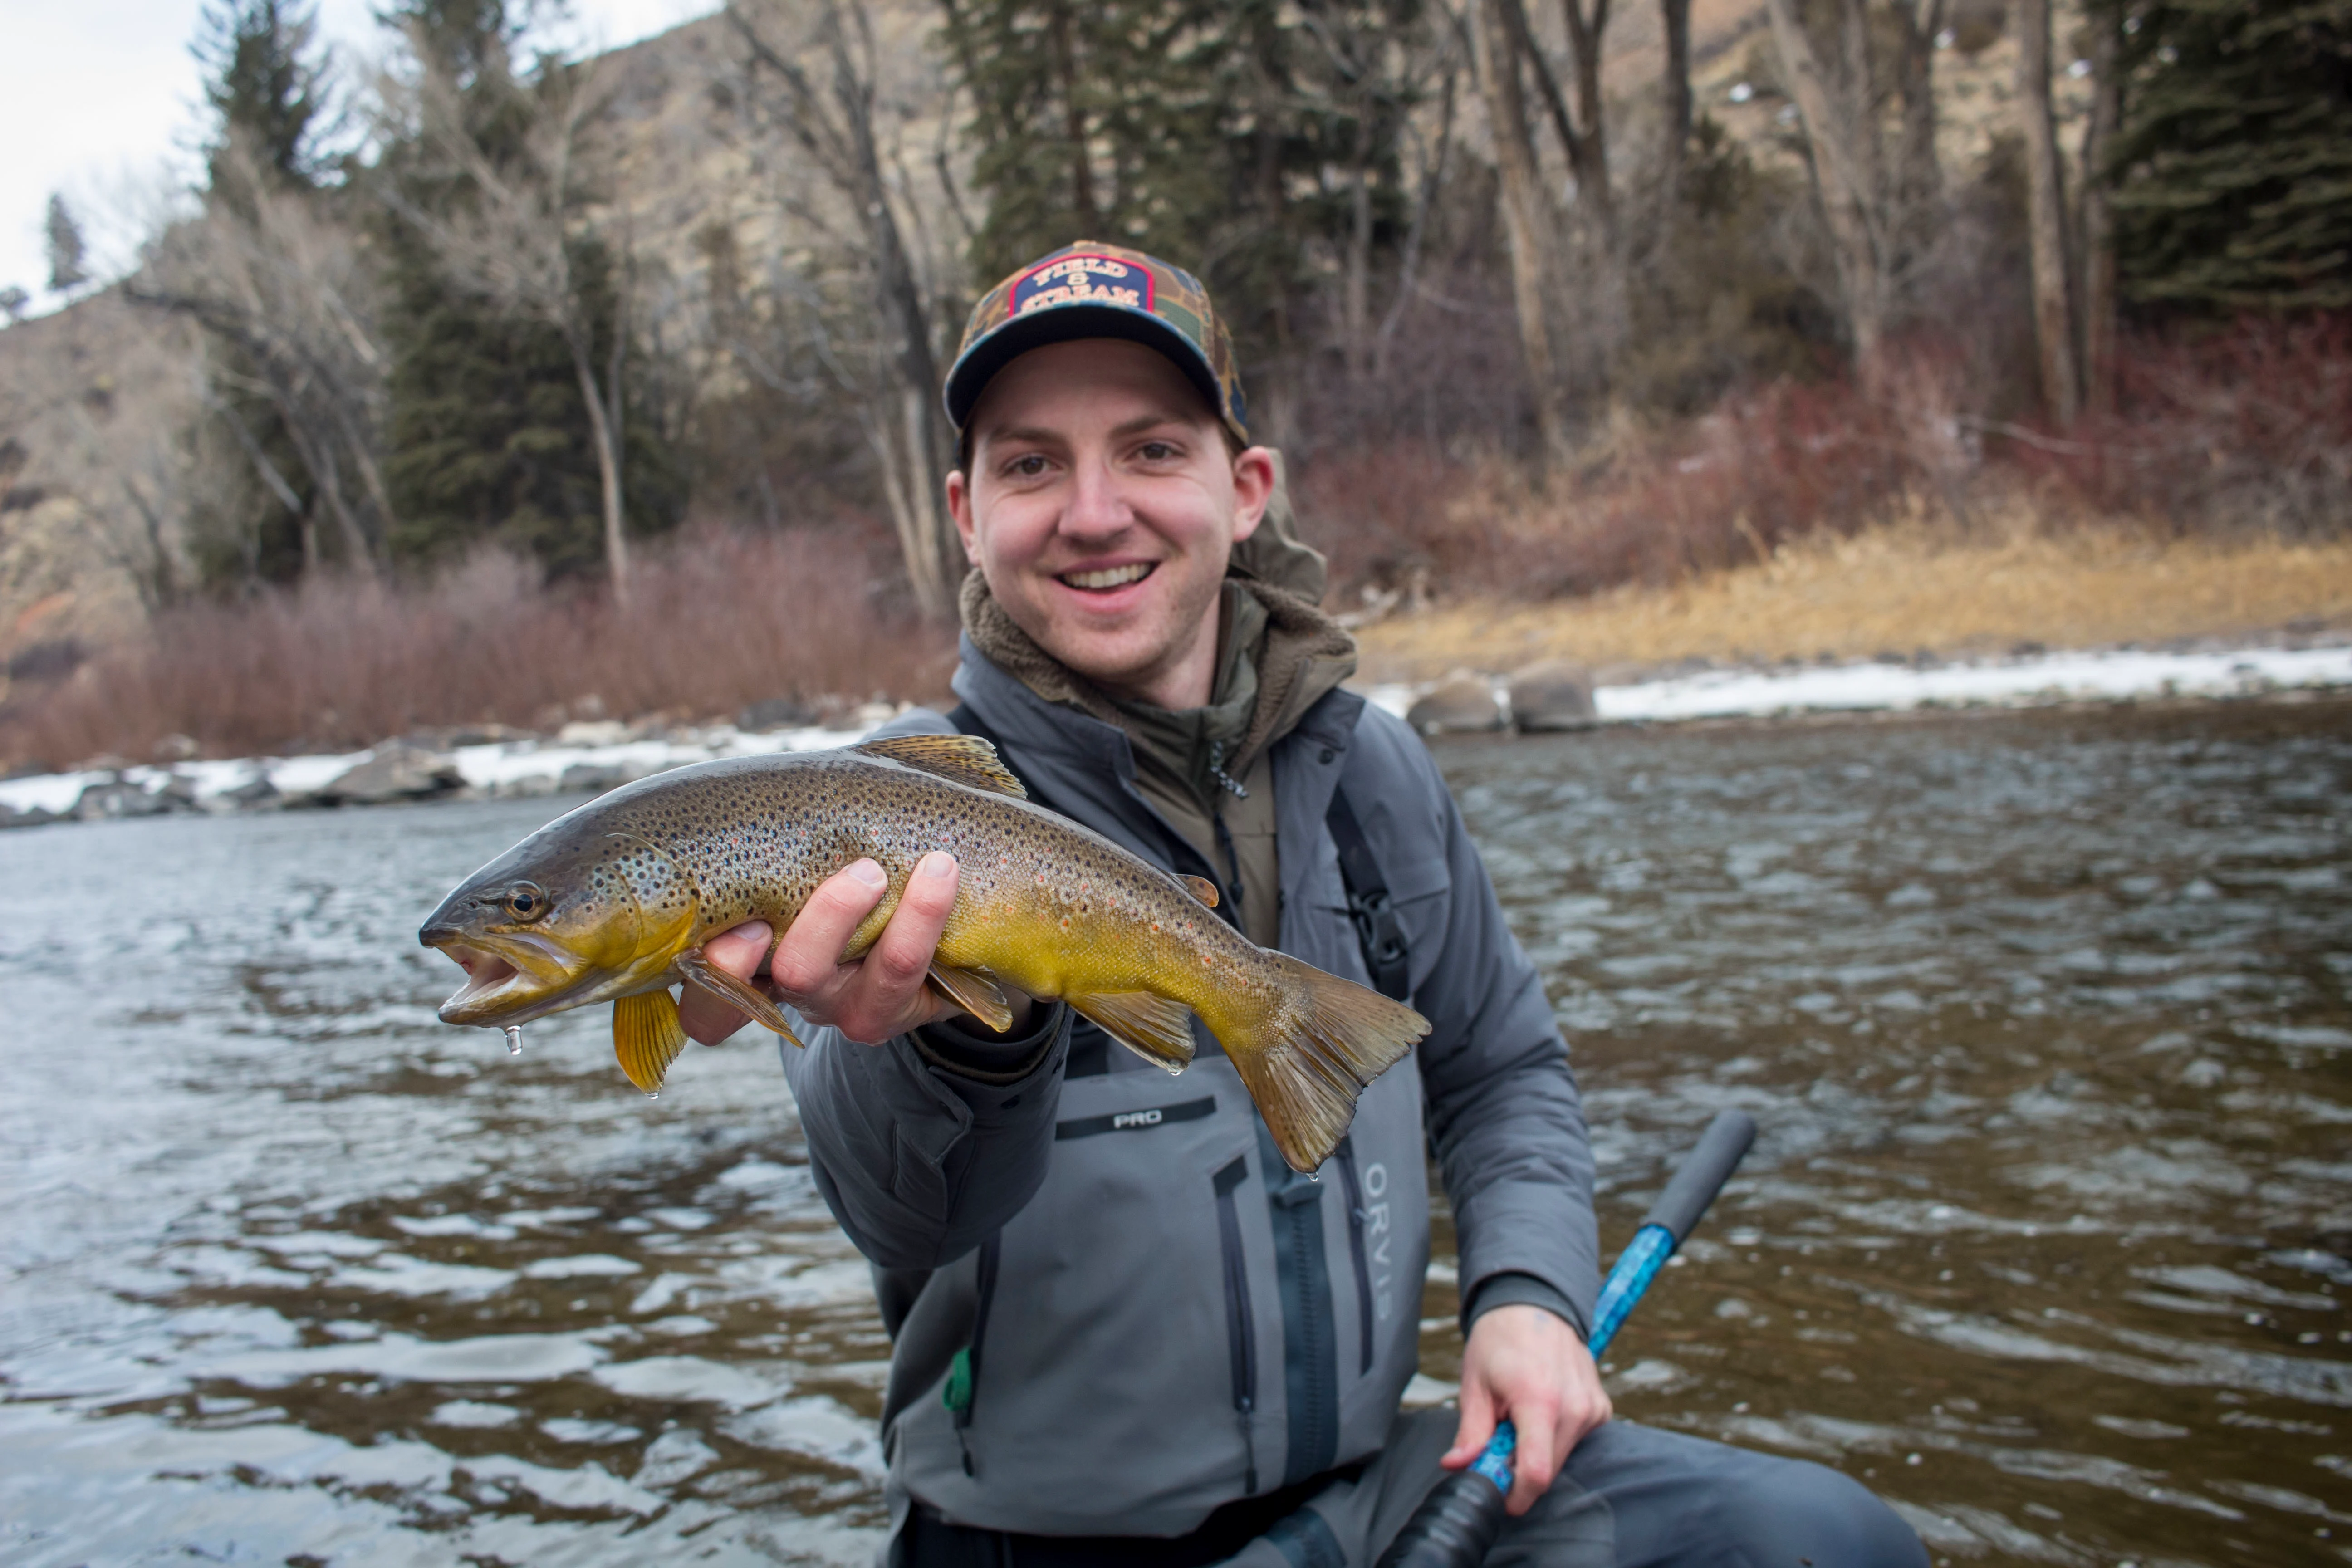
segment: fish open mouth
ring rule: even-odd
[[[457,1015],[472,1014],[495,1004],[522,973],[516,964],[499,954],[455,942],[441,949],[467,973],[467,984],[442,1004],[439,1013],[446,1020]]]

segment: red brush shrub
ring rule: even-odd
[[[1850,380],[1782,381],[1728,398],[1703,418],[1619,436],[1607,448],[1534,490],[1504,464],[1451,458],[1426,446],[1407,442],[1319,457],[1302,472],[1298,501],[1311,538],[1332,556],[1332,576],[1345,604],[1361,585],[1391,586],[1419,568],[1442,590],[1536,598],[1590,593],[1636,581],[1662,582],[1761,559],[1787,541],[1822,528],[1853,530],[1885,511],[1906,492],[1955,486],[1976,461],[1975,442],[1961,414],[1967,399],[1963,357],[1948,346],[1921,342],[1887,360],[1870,395]]]
[[[2352,520],[2352,316],[2339,313],[2291,319],[2249,315],[2228,324],[2153,331],[2126,338],[2118,355],[2115,414],[2084,420],[2064,433],[2032,426],[2005,429],[2004,455],[2027,473],[2062,486],[2090,510],[2168,521],[2177,529],[2265,529],[2294,534],[2341,531]]]
[[[100,653],[54,686],[0,712],[0,756],[61,763],[104,752],[144,758],[165,734],[190,735],[210,755],[360,746],[423,727],[494,721],[527,727],[586,705],[614,715],[732,716],[745,703],[772,697],[931,698],[945,692],[952,634],[911,616],[866,544],[845,533],[805,530],[752,533],[710,528],[648,551],[634,574],[625,608],[600,591],[542,589],[534,568],[507,556],[487,555],[426,586],[401,587],[375,579],[330,578],[236,605],[194,604],[159,616],[142,637]]]

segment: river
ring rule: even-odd
[[[2345,1562],[2352,1538],[2352,702],[2324,700],[1605,732],[1538,741],[1452,741],[1438,752],[1568,1033],[1595,1130],[1604,1247],[1622,1246],[1672,1161],[1719,1108],[1750,1110],[1763,1132],[1741,1175],[1617,1341],[1608,1369],[1622,1415],[1841,1466],[1888,1496],[1950,1562],[2177,1565]],[[547,800],[57,826],[0,836],[0,978],[12,1066],[0,1108],[0,1558],[30,1565],[199,1559],[267,1563],[864,1562],[880,1521],[876,1415],[887,1350],[860,1264],[818,1200],[771,1047],[751,1038],[683,1060],[657,1102],[630,1091],[612,1064],[602,1010],[531,1026],[523,1054],[432,1018],[456,972],[413,932],[445,888],[567,803]],[[1424,1308],[1424,1396],[1456,1373],[1454,1299],[1444,1246]]]

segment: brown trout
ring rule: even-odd
[[[1394,1000],[1251,942],[1212,912],[1213,886],[1165,874],[1100,835],[1031,803],[986,741],[958,735],[902,737],[840,750],[724,760],[677,769],[611,792],[546,826],[467,879],[431,915],[419,938],[467,967],[468,982],[438,1010],[447,1023],[506,1027],[575,1007],[613,1001],[615,1055],[635,1086],[654,1093],[686,1041],[671,984],[700,985],[789,1040],[792,1024],[770,997],[705,962],[704,940],[754,918],[782,932],[821,881],[863,856],[877,861],[890,879],[887,894],[844,949],[845,963],[871,949],[925,852],[946,849],[961,863],[959,891],[937,950],[929,983],[962,1010],[1000,1031],[1013,1019],[1008,990],[1064,1001],[1131,1049],[1173,1073],[1191,1062],[1195,1013],[1224,1047],[1290,1165],[1305,1173],[1319,1167],[1347,1131],[1360,1092],[1429,1032],[1425,1018]]]

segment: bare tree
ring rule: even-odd
[[[233,134],[213,154],[216,191],[201,216],[169,228],[152,245],[146,264],[124,287],[133,302],[193,320],[233,354],[199,374],[199,400],[219,418],[231,416],[222,389],[249,393],[268,403],[306,474],[315,500],[333,521],[345,563],[364,571],[382,561],[394,518],[379,460],[379,434],[387,359],[374,327],[374,273],[352,230],[322,211],[322,195],[268,177],[253,150]],[[284,502],[291,487],[259,458],[260,443],[239,418],[231,430],[264,487]],[[320,564],[316,519],[296,500],[289,503],[300,516],[305,571]]]
[[[1890,196],[1898,247],[1895,267],[1898,272],[1913,265],[1941,231],[1943,184],[1937,145],[1937,119],[1933,74],[1937,37],[1943,31],[1947,0],[1892,0],[1887,8],[1898,42],[1895,85],[1900,100],[1900,123],[1895,162],[1895,185]]]
[[[1540,186],[1521,78],[1522,51],[1513,22],[1517,0],[1474,0],[1479,76],[1500,183],[1520,344],[1536,415],[1542,460],[1549,461],[1567,450],[1567,417],[1549,321],[1555,230]]]
[[[1690,0],[1660,0],[1664,57],[1662,74],[1663,121],[1659,173],[1659,213],[1671,216],[1680,198],[1682,163],[1694,121],[1694,100],[1690,77]]]
[[[1767,0],[1774,39],[1811,150],[1812,173],[1829,229],[1857,361],[1866,378],[1876,374],[1888,313],[1887,237],[1881,201],[1881,159],[1874,90],[1871,28],[1865,0],[1834,0],[1837,53],[1834,68],[1824,64],[1794,0]]]
[[[801,30],[793,29],[782,6],[730,4],[725,14],[741,46],[752,90],[744,97],[752,135],[784,139],[797,155],[765,163],[789,222],[827,253],[818,269],[850,281],[858,304],[825,344],[825,358],[858,405],[861,426],[876,457],[911,588],[926,614],[950,616],[963,572],[962,551],[944,506],[944,480],[953,455],[939,393],[940,258],[926,245],[921,210],[910,201],[911,176],[896,143],[911,107],[885,100],[885,63],[865,6],[820,0]],[[952,196],[951,178],[942,157],[935,163]]]
[[[2088,15],[2094,91],[2092,110],[2084,127],[2081,167],[2081,276],[2080,293],[2085,407],[2095,416],[2115,413],[2117,312],[2116,261],[2106,166],[2121,121],[2121,8],[2095,3]]]
[[[2050,414],[2063,426],[2072,425],[2081,407],[2081,382],[2065,218],[2063,180],[2051,99],[2051,0],[2018,0],[2016,10],[2019,47],[2016,72],[2017,97],[2027,165],[2033,310],[2044,401]]]
[[[595,68],[550,60],[521,89],[531,113],[516,154],[495,157],[470,123],[464,89],[443,54],[419,41],[413,105],[421,155],[465,195],[438,207],[392,195],[401,216],[431,243],[450,282],[555,331],[571,358],[598,465],[602,500],[604,554],[614,598],[626,604],[630,586],[623,464],[625,422],[624,357],[629,335],[628,247],[623,219],[598,210],[588,168],[587,132],[606,104],[603,83]],[[621,273],[611,285],[611,320],[601,321],[583,271],[588,249],[601,246]]]

